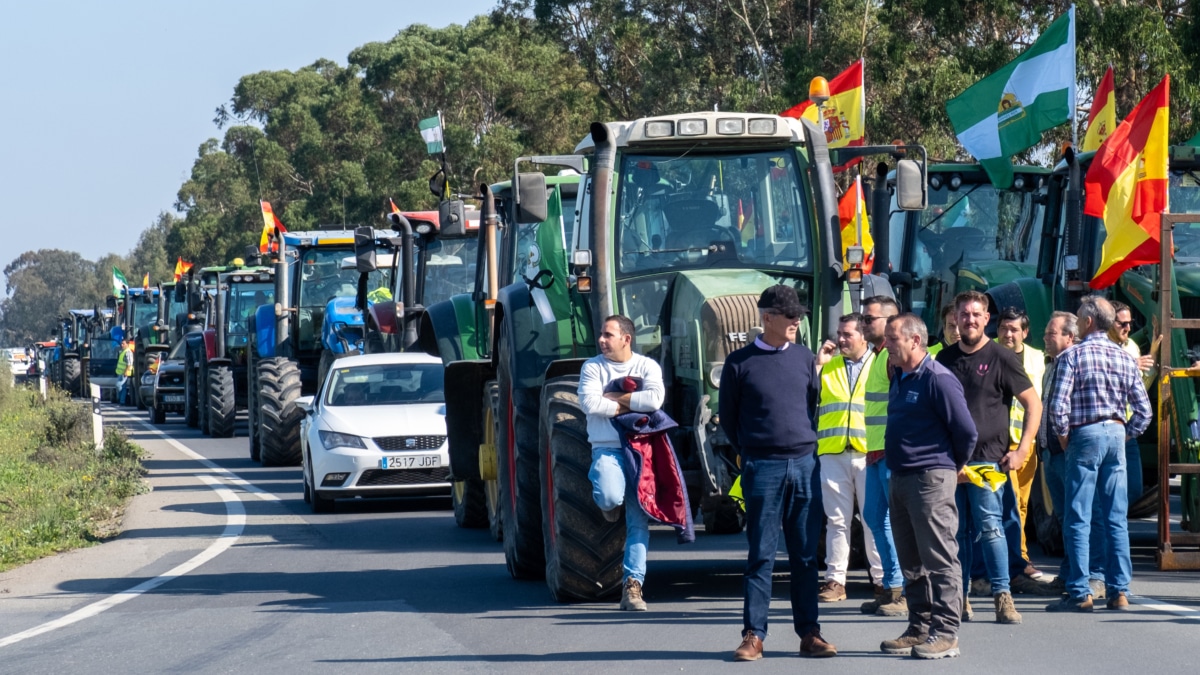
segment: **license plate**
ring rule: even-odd
[[[185,395],[165,395],[162,397],[164,403],[181,403],[185,402]]]
[[[381,467],[384,469],[412,469],[437,468],[441,466],[441,459],[439,455],[435,454],[429,455],[420,455],[386,456],[381,459]]]

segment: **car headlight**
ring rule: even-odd
[[[330,431],[319,430],[318,434],[321,442],[325,448],[329,449],[341,447],[365,449],[366,447],[361,437],[353,435]]]

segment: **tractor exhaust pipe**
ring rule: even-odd
[[[591,124],[590,131],[594,144],[592,163],[592,193],[593,197],[590,201],[593,237],[591,243],[594,259],[594,268],[600,272],[594,275],[594,284],[601,310],[593,319],[598,322],[602,321],[604,316],[615,314],[615,304],[613,300],[607,270],[610,270],[611,257],[609,248],[607,232],[608,228],[609,200],[607,196],[611,194],[615,157],[615,148],[609,130],[604,123],[595,122]],[[602,330],[602,325],[596,325],[597,336]]]

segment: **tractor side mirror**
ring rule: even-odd
[[[116,309],[117,305],[117,297],[113,295],[106,296],[106,307],[110,309]]]
[[[516,194],[517,202],[517,222],[521,224],[542,223],[548,216],[548,198],[544,174],[536,172],[517,174]]]
[[[466,232],[465,206],[463,200],[446,200],[439,203],[439,230],[440,236],[453,238],[464,236]]]
[[[186,290],[187,286],[185,282],[181,280],[175,284],[173,291],[173,302],[182,303],[186,301]]]
[[[923,210],[928,206],[928,198],[927,185],[921,163],[917,161],[908,159],[902,159],[897,162],[896,177],[896,196],[898,209],[906,211]]]
[[[357,272],[361,274],[369,274],[377,269],[376,249],[375,244],[374,229],[369,226],[362,226],[355,229],[354,240],[354,246]]]

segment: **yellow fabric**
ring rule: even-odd
[[[852,393],[849,388],[845,358],[839,354],[823,366],[821,372],[821,388],[817,412],[818,455],[842,453],[848,448],[856,452],[866,452],[867,434],[865,424],[865,396],[868,377],[876,355],[869,351]]]
[[[1089,118],[1086,134],[1081,146],[1082,152],[1093,152],[1099,149],[1100,145],[1117,126],[1116,109],[1114,90],[1114,76],[1112,66],[1110,65],[1095,93]]]
[[[1039,398],[1042,394],[1042,382],[1045,371],[1045,353],[1026,344],[1020,356],[1022,360],[1025,372],[1030,379]],[[1010,410],[1010,441],[1015,444],[1019,443],[1023,429],[1025,410],[1022,404],[1014,398]]]
[[[928,348],[928,353],[931,358],[935,358],[945,347],[944,343],[938,342]]]
[[[379,287],[367,294],[367,300],[374,303],[389,301],[393,299],[392,293],[385,287]]]
[[[888,394],[890,383],[888,376],[888,351],[884,349],[876,353],[866,380],[864,419],[866,430],[866,448],[868,452],[885,450],[885,433],[888,410]]]
[[[740,482],[740,474],[735,480],[728,494],[737,504],[740,510],[745,511],[745,503]]]
[[[1031,452],[1022,466],[1008,473],[1009,479],[1015,487],[1015,493],[1021,526],[1021,546],[1022,554],[1025,560],[1030,560],[1028,553],[1025,531],[1025,525],[1028,511],[1028,507],[1034,479],[1038,472],[1039,464],[1036,452]],[[1016,450],[1016,445],[1010,446],[1010,452]]]
[[[982,488],[987,488],[994,492],[998,490],[1000,486],[1004,485],[1007,480],[1006,474],[993,468],[991,464],[983,464],[981,465],[968,465],[964,467],[964,472],[971,483]]]

